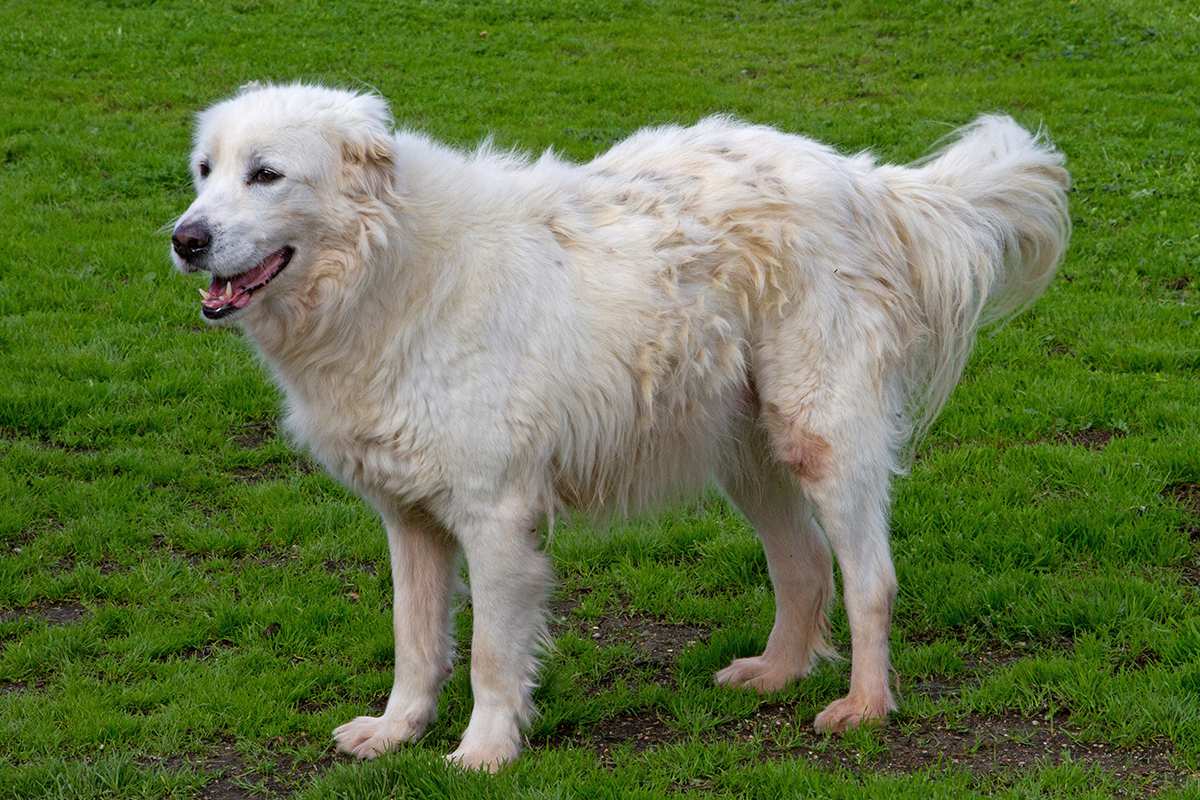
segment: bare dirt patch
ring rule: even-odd
[[[321,713],[337,704],[338,700],[330,698],[305,698],[297,701],[294,706],[295,710],[299,713],[309,715]],[[380,714],[386,709],[386,701],[377,708]]]
[[[1172,499],[1180,505],[1192,516],[1194,521],[1184,525],[1182,530],[1187,535],[1195,550],[1189,562],[1181,568],[1181,581],[1190,586],[1200,588],[1200,483],[1192,482],[1180,482],[1166,486],[1162,492],[1163,496]]]
[[[309,475],[317,473],[321,471],[320,465],[308,455],[301,453],[296,456],[291,465],[298,472],[305,475]]]
[[[1114,439],[1122,438],[1127,434],[1118,429],[1098,427],[1089,427],[1081,430],[1059,433],[1053,438],[1057,442],[1084,447],[1090,450],[1102,450]]]
[[[298,545],[293,545],[286,551],[278,550],[268,543],[263,543],[252,557],[247,555],[247,559],[261,566],[271,566],[276,567],[283,566],[298,559],[300,555],[300,549]]]
[[[277,772],[274,778],[275,783],[293,790],[300,788],[304,783],[311,780],[342,761],[331,748],[325,750],[316,760],[302,760],[286,754],[276,754],[273,759]],[[271,741],[275,744],[282,745],[283,740],[281,737]],[[307,738],[305,734],[300,734],[300,738]]]
[[[335,575],[339,575],[349,573],[366,573],[372,575],[378,574],[378,569],[375,563],[361,559],[328,559],[323,562],[324,569],[329,573]]]
[[[171,542],[163,534],[155,534],[152,544],[153,548],[185,561],[194,567],[203,568],[210,559],[230,558],[243,565],[254,564],[260,566],[276,567],[283,566],[298,559],[300,554],[299,545],[292,545],[288,550],[280,550],[268,543],[261,543],[257,550],[234,552],[209,551],[199,552],[183,548]]]
[[[256,483],[263,480],[282,478],[289,470],[306,475],[316,473],[320,469],[314,460],[305,453],[295,452],[293,458],[274,461],[258,466],[241,466],[233,468],[232,473],[235,478],[246,483]],[[277,425],[273,419],[248,421],[235,427],[230,434],[230,439],[241,448],[248,450],[255,450],[279,436]]]
[[[1073,641],[1067,637],[1052,637],[1052,638],[1006,644],[997,642],[986,644],[976,652],[963,655],[963,671],[948,675],[937,674],[911,678],[898,677],[893,687],[898,699],[902,700],[907,695],[921,695],[936,701],[944,697],[958,697],[965,688],[977,686],[991,673],[1023,659],[1050,651],[1068,651],[1073,648]],[[923,641],[919,638],[911,641]]]
[[[1066,357],[1074,357],[1075,353],[1067,344],[1057,340],[1052,340],[1046,344],[1045,349],[1046,353],[1051,356]]]
[[[244,465],[236,466],[228,470],[228,474],[237,482],[252,485],[266,481],[283,480],[291,473],[309,475],[317,472],[317,466],[310,458],[298,454],[295,458],[285,461],[271,461],[258,465]]]
[[[280,471],[277,464],[268,463],[257,466],[241,466],[233,468],[229,473],[239,482],[252,485],[265,481],[280,478]]]
[[[234,648],[236,646],[234,642],[225,638],[221,638],[198,646],[191,646],[179,651],[178,655],[182,658],[202,661],[207,660],[220,651]]]
[[[70,574],[78,567],[93,567],[102,575],[110,575],[120,570],[121,566],[116,562],[106,557],[101,559],[97,562],[78,562],[73,555],[65,555],[55,563],[53,568],[56,573],[63,574]]]
[[[1092,451],[1101,451],[1116,439],[1121,439],[1127,437],[1127,432],[1116,428],[1098,427],[1089,427],[1071,431],[1061,431],[1053,434],[1047,433],[1022,442],[998,441],[983,439],[958,439],[932,444],[922,444],[919,450],[914,456],[914,462],[920,462],[939,452],[946,452],[965,445],[984,446],[1001,451],[1013,446],[1023,445],[1028,446],[1051,443],[1082,447]]]
[[[697,625],[667,622],[653,616],[627,610],[592,620],[575,617],[571,613],[579,604],[578,597],[566,597],[550,603],[552,619],[551,632],[556,636],[568,630],[603,647],[627,644],[638,653],[631,668],[649,671],[654,682],[669,682],[671,671],[681,652],[697,642],[707,639],[710,630]],[[602,689],[622,674],[618,671],[608,676],[604,683],[593,689]]]
[[[1122,782],[1152,791],[1167,787],[1179,773],[1172,761],[1173,750],[1168,743],[1157,741],[1128,746],[1078,740],[1067,714],[1032,719],[1012,712],[988,715],[970,714],[960,718],[939,716],[918,720],[895,720],[876,731],[875,743],[865,748],[814,732],[810,719],[797,719],[795,706],[781,703],[764,703],[752,716],[719,726],[705,739],[754,741],[760,743],[762,760],[801,759],[825,768],[909,774],[929,769],[959,768],[977,776],[1014,776],[1037,765],[1072,762],[1095,766]],[[607,764],[614,749],[627,747],[639,752],[686,739],[668,726],[655,708],[624,712],[566,736],[566,742],[594,749]]]
[[[707,629],[694,625],[669,623],[650,616],[634,613],[625,613],[592,621],[578,621],[577,630],[601,646],[611,646],[617,644],[628,644],[639,652],[638,665],[650,665],[665,673],[674,664],[680,653],[689,646],[708,637],[709,633]]]
[[[962,768],[975,775],[1014,774],[1040,763],[1059,764],[1067,760],[1097,766],[1120,781],[1160,789],[1178,772],[1172,763],[1170,745],[1159,741],[1124,747],[1102,742],[1079,741],[1065,713],[1052,718],[1027,718],[1011,712],[992,715],[970,714],[957,720],[944,717],[894,722],[876,733],[880,748],[865,750],[816,734],[807,723],[797,724],[793,708],[777,704],[762,705],[755,717],[732,724],[729,734],[762,741],[764,758],[801,757],[824,766],[860,770],[866,768],[884,772],[911,773],[930,768]]]
[[[1162,495],[1174,500],[1194,516],[1200,517],[1200,483],[1190,482],[1180,482],[1169,485],[1163,489]]]
[[[630,747],[638,752],[678,740],[681,736],[665,724],[654,709],[647,709],[640,712],[627,711],[596,723],[582,739],[595,750],[603,759],[607,759],[615,748]]]
[[[716,740],[735,738],[760,742],[763,759],[803,758],[821,766],[859,771],[866,769],[907,774],[931,768],[961,768],[977,776],[1014,776],[1036,764],[1057,764],[1068,760],[1098,767],[1121,782],[1153,790],[1165,787],[1177,772],[1172,763],[1172,747],[1163,741],[1127,746],[1080,741],[1067,713],[1051,717],[1024,717],[1014,712],[956,717],[941,715],[915,720],[897,719],[879,730],[872,746],[860,747],[838,738],[819,735],[811,728],[811,719],[797,719],[795,705],[769,702],[762,704],[752,716],[720,725],[704,738]],[[603,645],[629,644],[645,655],[636,662],[653,667],[658,675],[668,672],[680,650],[709,634],[699,626],[669,624],[650,616],[624,612],[593,621],[571,617],[578,600],[566,597],[552,605],[557,616],[567,618],[558,624],[559,630],[572,630]],[[686,736],[670,727],[658,708],[625,711],[596,723],[554,733],[554,744],[569,743],[593,749],[608,764],[615,749],[628,748],[638,752],[686,740]],[[964,688],[978,684],[988,673],[1050,648],[1069,649],[1069,639],[988,645],[966,656],[962,672],[918,678],[901,687],[900,695],[917,694],[936,699],[958,696]]]
[[[66,453],[82,455],[98,453],[99,449],[91,446],[74,442],[64,442],[53,439],[49,433],[41,429],[7,426],[0,426],[0,440],[14,441],[31,440],[39,447],[56,450]]]
[[[151,756],[139,760],[141,767],[155,767],[172,771],[192,770],[205,773],[215,773],[215,777],[199,789],[198,797],[208,800],[248,800],[261,794],[250,789],[257,783],[253,772],[238,753],[231,742],[221,742],[213,750],[198,756],[171,756],[167,757]],[[277,796],[281,793],[271,787],[261,786],[268,794]]]
[[[669,726],[660,715],[660,709],[650,708],[626,710],[591,724],[569,724],[534,738],[530,742],[536,749],[570,746],[592,749],[605,764],[611,764],[613,752],[620,749],[629,748],[637,753],[682,740],[683,736]]]
[[[0,694],[22,692],[28,691],[35,692],[44,690],[47,684],[47,680],[43,677],[35,677],[27,680],[10,681],[0,682]]]
[[[198,566],[202,564],[204,560],[201,556],[178,547],[168,540],[164,534],[155,534],[153,538],[152,545],[154,549],[163,551],[175,557],[186,561],[193,566]]]
[[[928,769],[952,768],[965,770],[977,776],[1014,776],[1036,764],[1057,764],[1069,761],[1096,766],[1123,783],[1152,791],[1169,785],[1178,771],[1172,763],[1173,749],[1169,743],[1157,741],[1128,746],[1081,741],[1067,714],[1029,718],[1013,712],[959,716],[938,715],[916,720],[895,719],[876,733],[875,743],[865,748],[814,732],[809,718],[798,719],[794,704],[764,702],[752,716],[720,725],[705,739],[719,740],[732,738],[759,742],[764,759],[802,758],[820,766],[861,771],[865,769],[906,774]],[[607,764],[614,749],[628,747],[637,752],[685,740],[686,736],[671,728],[657,708],[625,711],[555,739],[594,749]],[[955,696],[966,686],[975,685],[989,672],[1043,650],[1045,643],[1030,643],[1026,646],[996,645],[968,655],[962,673],[914,680],[906,692],[932,697]],[[624,622],[609,621],[595,626],[595,632],[621,640]]]
[[[582,598],[587,596],[587,590],[578,593],[563,596],[551,600],[548,605],[551,618],[551,627],[554,632],[568,629],[577,622],[572,617],[574,610],[579,607]]]
[[[273,420],[255,420],[237,426],[230,438],[240,447],[247,449],[256,449],[276,436],[276,427]]]
[[[1065,715],[1053,720],[1027,719],[1013,713],[1001,716],[970,716],[957,723],[936,723],[923,726],[913,735],[888,737],[888,759],[899,766],[924,765],[934,758],[962,765],[977,773],[1022,769],[1043,758],[1058,764],[1067,759],[1093,763],[1121,780],[1145,776],[1156,777],[1171,773],[1170,748],[1160,744],[1120,748],[1104,742],[1086,743],[1072,737]]]
[[[215,775],[199,791],[198,797],[208,800],[247,800],[254,798],[290,796],[306,779],[313,777],[335,762],[329,753],[314,762],[302,762],[283,754],[273,753],[268,755],[274,766],[273,770],[260,771],[249,765],[231,740],[223,740],[207,752],[193,756],[151,756],[140,758],[138,763],[144,768],[155,768],[173,771],[192,770]]]
[[[27,546],[40,536],[62,530],[64,526],[56,517],[50,516],[45,519],[34,523],[9,536],[5,541],[10,548],[10,552],[15,555],[19,555],[23,550]]]
[[[232,640],[222,637],[198,643],[183,646],[179,648],[155,654],[150,659],[156,662],[166,662],[174,660],[187,660],[206,661],[223,651],[235,648],[236,644]]]
[[[85,608],[77,603],[64,603],[42,604],[36,601],[28,606],[16,609],[0,610],[0,622],[9,622],[24,619],[39,619],[50,624],[68,624],[80,620],[86,612]]]
[[[1184,584],[1200,590],[1200,556],[1197,556],[1188,564],[1183,567],[1181,574],[1181,579]]]

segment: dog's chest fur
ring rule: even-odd
[[[357,493],[372,497],[383,496],[406,505],[418,505],[445,491],[442,466],[437,455],[439,448],[428,404],[414,397],[415,386],[397,385],[388,393],[373,391],[362,382],[342,377],[342,381],[282,381],[287,397],[288,410],[284,426],[298,442],[307,447],[334,477]]]

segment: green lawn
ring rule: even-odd
[[[1200,796],[1200,15],[1195,3],[1131,2],[649,3],[330,3],[8,2],[0,11],[0,799],[134,797],[609,797],[1013,797]],[[500,144],[587,158],[641,126],[725,111],[891,159],[912,159],[953,126],[992,109],[1047,127],[1070,160],[1075,238],[1059,278],[1034,310],[981,341],[962,384],[896,490],[893,542],[901,588],[892,643],[901,703],[888,727],[827,740],[810,732],[812,716],[846,689],[848,663],[827,664],[801,684],[770,698],[714,688],[710,675],[732,657],[761,649],[773,618],[764,558],[748,527],[718,498],[605,532],[569,523],[549,545],[560,576],[558,648],[545,662],[539,717],[522,760],[496,777],[463,774],[441,765],[469,716],[469,673],[461,663],[442,698],[441,718],[420,744],[364,765],[333,756],[330,730],[385,698],[392,676],[386,542],[372,513],[293,450],[273,428],[280,399],[238,335],[201,324],[193,283],[171,272],[163,226],[190,202],[186,162],[192,113],[250,79],[302,79],[378,88],[402,122],[464,147],[491,133]],[[843,654],[849,637],[840,611],[833,628]],[[470,607],[459,615],[460,642],[468,640]]]

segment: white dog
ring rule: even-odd
[[[763,654],[736,660],[715,675],[719,684],[770,692],[805,674],[829,649],[825,612],[833,590],[831,550],[840,567],[853,646],[849,693],[819,713],[816,729],[838,732],[891,711],[888,638],[896,582],[888,542],[889,485],[906,447],[933,419],[957,381],[980,325],[1017,311],[1045,290],[1066,247],[1069,229],[1063,156],[1004,116],[981,117],[934,157],[911,167],[877,165],[868,154],[846,157],[814,141],[725,118],[642,131],[584,166],[546,154],[534,162],[487,148],[465,155],[410,132],[393,133],[387,104],[377,96],[303,85],[251,86],[200,114],[191,164],[198,196],[174,229],[173,254],[179,270],[211,272],[202,315],[241,324],[287,395],[287,428],[339,479],[376,507],[387,527],[394,585],[395,680],[384,714],[354,719],[333,732],[340,750],[368,759],[419,737],[434,718],[439,690],[452,668],[450,617],[458,551],[466,556],[474,617],[471,672],[474,712],[452,761],[491,770],[517,756],[531,703],[552,569],[539,546],[538,525],[561,507],[628,514],[717,482],[762,538],[776,598],[775,623]]]

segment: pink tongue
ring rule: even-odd
[[[214,275],[208,291],[209,297],[202,301],[203,305],[210,308],[219,308],[225,305],[231,305],[240,309],[250,302],[250,292],[270,278],[282,259],[282,253],[273,253],[253,268],[241,274],[228,278],[224,278]],[[227,283],[229,287],[229,297],[225,297]]]

